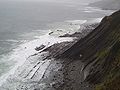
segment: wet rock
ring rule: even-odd
[[[45,48],[45,45],[41,45],[40,47],[36,47],[35,50],[38,51],[43,50],[41,49]]]

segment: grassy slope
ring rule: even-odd
[[[96,86],[95,85],[95,90],[120,90],[120,11],[119,11],[108,17],[109,19],[109,24],[110,22],[109,28],[107,28],[105,29],[111,31],[108,33],[106,38],[104,38],[102,39],[109,41],[105,44],[109,44],[102,49],[98,51],[95,55],[96,60],[95,58],[94,62],[95,61],[92,65],[95,69],[91,69],[92,75],[92,76],[91,78],[90,74],[87,78],[88,81],[92,83],[94,82]],[[93,78],[92,77],[96,77],[97,75],[97,78]],[[112,43],[111,42],[113,41],[115,42]],[[101,46],[102,47],[105,45]],[[99,70],[94,70],[97,69]],[[109,43],[111,43],[110,45]],[[96,81],[98,82],[95,82]]]
[[[96,83],[96,87],[95,90],[120,90],[120,41],[117,41],[113,46],[111,49],[111,50],[106,49],[104,50],[100,53],[97,55],[101,58],[103,58],[108,57],[104,60],[111,62],[109,64],[109,68],[106,70],[108,70],[107,73],[106,72],[104,79],[103,77],[103,81],[97,84]]]
[[[65,58],[69,58],[74,60],[77,59],[77,60],[80,59],[85,65],[83,69],[84,72],[89,72],[89,73],[86,78],[85,81],[89,82],[90,84],[94,84],[96,90],[120,90],[120,11],[118,11],[113,14],[109,16],[106,16],[102,21],[98,27],[90,33],[84,38],[80,40],[63,53],[62,53],[60,57]]]

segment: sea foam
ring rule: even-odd
[[[20,45],[15,49],[14,48],[12,52],[8,58],[13,61],[17,63],[13,66],[12,66],[10,71],[4,74],[0,77],[0,86],[3,84],[10,75],[14,74],[18,67],[19,67],[24,64],[24,63],[27,59],[28,58],[32,55],[36,54],[36,53],[40,52],[40,51],[36,51],[35,48],[41,46],[41,45],[45,45],[45,46],[41,51],[43,50],[44,49],[56,43],[58,43],[67,41],[71,41],[74,39],[72,38],[67,38],[69,37],[63,38],[62,38],[51,36],[48,34],[41,36],[37,39],[24,43]]]

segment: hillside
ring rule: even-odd
[[[99,26],[84,38],[80,40],[63,53],[62,54],[57,56],[57,58],[65,58],[69,60],[79,60],[83,62],[84,64],[84,68],[81,70],[84,72],[85,82],[89,82],[91,85],[95,85],[96,90],[120,90],[120,11],[118,11],[109,16],[106,16],[102,21]]]
[[[118,11],[109,16],[104,17],[102,21],[98,24],[94,24],[87,26],[86,25],[85,31],[83,28],[83,32],[77,32],[71,35],[65,35],[60,37],[76,37],[73,41],[69,41],[59,42],[52,45],[51,46],[39,51],[39,49],[45,46],[41,46],[36,50],[40,52],[33,54],[28,58],[27,59],[25,63],[17,69],[13,76],[9,77],[6,82],[6,84],[3,84],[0,88],[0,90],[120,90],[120,11]],[[50,40],[55,40],[54,38]]]

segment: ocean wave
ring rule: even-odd
[[[109,14],[113,13],[113,10],[104,10],[98,7],[93,7],[87,6],[89,7],[85,7],[83,10],[83,12],[89,13],[100,12],[108,12]],[[82,10],[80,9],[78,8],[78,10]]]
[[[90,23],[98,23],[103,19],[101,18],[92,18],[88,20],[87,21],[88,25]]]
[[[0,40],[0,42],[15,42],[16,43],[20,41],[13,39],[9,39],[7,40]]]
[[[105,11],[101,9],[102,8],[94,7],[85,7],[84,11],[89,11],[93,12],[100,11]]]
[[[80,24],[78,25],[86,23],[87,20],[68,20],[64,22],[68,22],[74,24]]]
[[[85,23],[86,23],[87,20],[66,20],[63,22],[59,22],[51,24],[48,26],[52,29],[48,30],[53,33],[49,33],[53,36],[61,36],[65,34],[72,34],[80,30],[81,25]]]
[[[41,45],[45,45],[45,48],[44,47],[41,51],[44,49],[56,43],[58,43],[67,41],[71,41],[74,39],[72,38],[62,38],[50,36],[49,34],[45,34],[47,35],[40,36],[39,39],[36,39],[22,44],[17,47],[18,48],[13,49],[13,50],[9,56],[8,55],[7,60],[16,62],[16,64],[10,68],[13,68],[8,72],[4,74],[0,77],[0,85],[2,85],[10,75],[14,74],[18,67],[22,65],[23,65],[27,58],[31,57],[30,56],[35,54],[39,52],[40,51],[36,51],[35,48],[40,46]]]

